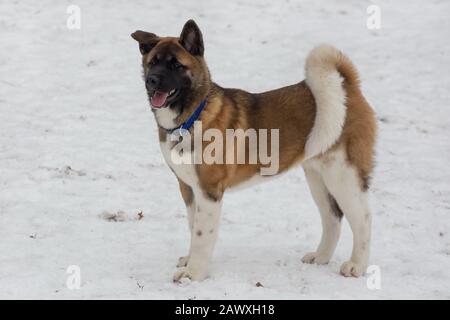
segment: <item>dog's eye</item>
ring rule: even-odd
[[[152,65],[154,65],[158,63],[158,60],[155,56],[150,62],[149,64]]]
[[[175,60],[172,64],[173,68],[176,69],[182,68],[183,66],[182,64]]]

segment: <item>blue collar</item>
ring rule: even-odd
[[[200,104],[191,116],[180,126],[176,128],[168,130],[170,134],[174,133],[178,130],[181,136],[184,130],[188,131],[199,117],[202,111],[206,105],[207,99],[208,98],[203,99]]]

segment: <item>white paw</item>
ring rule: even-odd
[[[342,264],[340,271],[341,274],[346,277],[359,277],[363,275],[366,271],[366,265],[365,265],[361,263],[356,263],[351,261],[347,261]]]
[[[178,259],[177,267],[186,267],[189,260],[189,256],[183,256]]]
[[[180,282],[185,278],[189,279],[193,281],[200,281],[204,280],[207,276],[207,272],[201,272],[193,270],[187,266],[186,267],[182,267],[174,274],[173,279],[174,282]]]
[[[302,259],[303,264],[304,263],[313,264],[313,263],[321,265],[323,264],[327,264],[329,262],[329,258],[320,255],[316,252],[309,252],[311,253],[307,253]]]

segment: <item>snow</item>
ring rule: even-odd
[[[345,1],[149,1],[27,1],[1,1],[0,6],[0,276],[0,298],[87,299],[329,299],[383,299],[450,298],[450,173],[448,166],[450,155],[449,131],[450,123],[450,54],[450,2],[444,1]],[[351,233],[346,223],[335,255],[328,266],[304,265],[299,261],[306,252],[314,250],[320,238],[320,217],[311,199],[301,167],[264,184],[226,195],[221,230],[211,268],[211,277],[204,282],[175,284],[171,280],[178,257],[187,253],[189,239],[186,215],[175,177],[164,163],[159,149],[156,126],[145,96],[138,48],[130,33],[142,29],[164,35],[177,35],[188,18],[194,18],[204,33],[207,60],[215,81],[224,86],[238,87],[256,92],[291,84],[303,79],[303,64],[308,51],[321,42],[331,43],[349,55],[360,71],[364,93],[377,112],[380,132],[377,149],[377,166],[372,187],[373,237],[371,264],[378,265],[381,271],[381,290],[370,290],[366,284],[369,278],[347,279],[338,274],[339,267],[351,254]],[[67,8],[71,3],[81,7],[81,30],[70,30],[66,28]],[[381,7],[381,30],[368,30],[366,9],[371,3]],[[81,287],[72,291],[66,287],[69,265],[78,265],[81,271]]]

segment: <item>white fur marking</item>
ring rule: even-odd
[[[170,136],[167,134],[166,141],[160,142],[160,146],[164,157],[166,162],[172,170],[173,170],[177,177],[192,188],[194,189],[198,188],[198,177],[195,168],[195,164],[175,164],[178,163],[182,163],[181,159],[189,155],[179,155],[180,159],[175,159],[178,155],[171,151],[178,142],[176,141],[170,141]]]
[[[350,225],[353,233],[353,247],[351,259],[343,264],[341,268],[341,273],[345,276],[360,276],[365,273],[368,263],[370,249],[371,227],[371,217],[368,202],[368,193],[362,191],[357,170],[346,161],[346,152],[342,148],[329,154],[324,155],[323,159],[318,160],[314,159],[310,160],[307,164],[319,171],[327,188],[338,203]]]
[[[174,281],[179,281],[183,278],[188,278],[192,280],[202,280],[207,277],[208,268],[216,241],[219,227],[222,202],[220,201],[212,201],[205,197],[202,190],[198,189],[194,192],[195,202],[195,213],[191,237],[190,255],[186,266],[179,269],[174,276]]]
[[[217,237],[219,228],[222,201],[212,201],[207,198],[200,187],[196,170],[194,164],[175,164],[177,159],[172,159],[175,156],[171,149],[179,142],[171,141],[168,135],[166,142],[160,142],[161,150],[166,161],[178,178],[191,187],[194,194],[194,202],[187,208],[189,223],[191,231],[191,244],[188,256],[180,258],[178,265],[180,268],[173,277],[174,281],[179,281],[183,278],[188,278],[192,280],[202,280],[206,278],[209,265]]]
[[[328,263],[334,252],[340,235],[340,229],[341,223],[340,218],[336,216],[331,207],[329,193],[319,172],[314,169],[305,166],[305,173],[312,196],[319,210],[321,216],[322,226],[323,227],[321,241],[316,251],[306,254],[301,261],[308,263],[324,264]]]
[[[175,120],[178,115],[178,113],[169,107],[165,107],[165,108],[154,109],[154,113],[156,118],[157,123],[162,127],[164,128],[171,129],[177,127],[177,122],[176,124]]]
[[[194,220],[196,208],[195,202],[195,198],[193,198],[191,204],[187,205],[186,206],[188,218],[188,224],[191,237],[193,236],[193,230]],[[189,255],[180,257],[178,261],[177,267],[186,267],[188,262],[191,254],[190,250],[188,254]]]
[[[336,69],[336,65],[339,61],[341,53],[335,48],[330,46],[322,45],[312,50],[307,59],[305,67],[306,78],[306,82],[315,97],[316,105],[316,116],[314,125],[309,135],[305,148],[305,160],[325,152],[337,141],[340,136],[345,121],[346,113],[346,94],[342,86],[342,78],[340,74]]]

